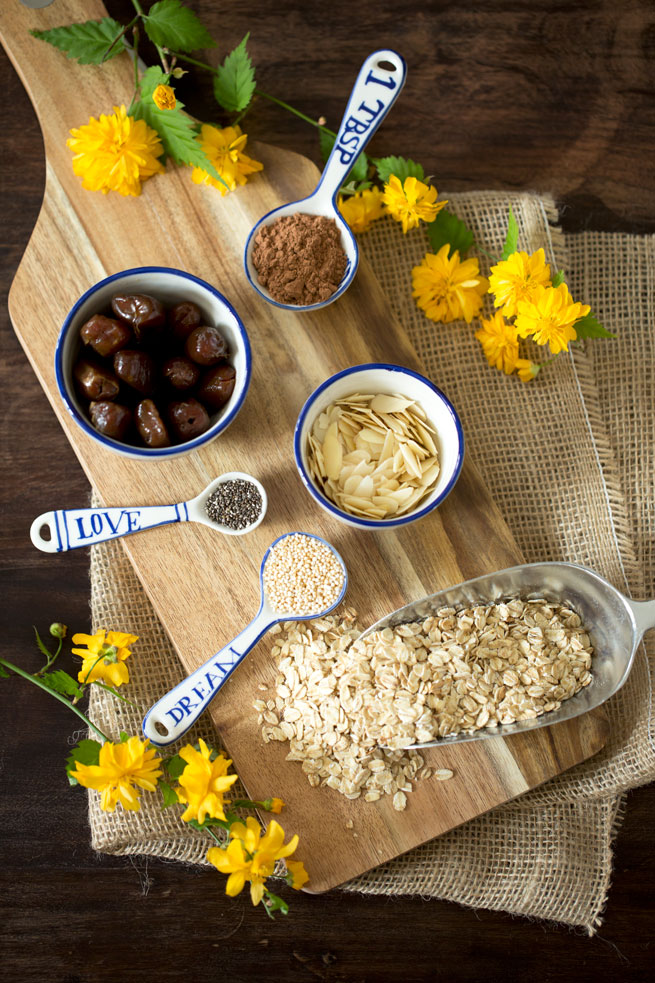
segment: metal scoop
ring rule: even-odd
[[[364,62],[354,86],[331,153],[317,187],[308,197],[279,207],[264,215],[253,228],[247,240],[244,257],[245,272],[250,283],[261,296],[276,306],[299,312],[311,311],[325,306],[340,297],[351,283],[357,270],[359,255],[357,241],[337,208],[337,195],[356,159],[376,131],[402,89],[406,76],[406,65],[402,57],[392,50],[385,49],[374,52]],[[296,213],[325,216],[336,221],[348,262],[344,275],[336,291],[326,300],[310,305],[285,304],[275,300],[260,282],[252,260],[254,240],[259,230],[283,217]]]
[[[347,572],[344,562],[336,549],[320,537],[305,533],[290,532],[280,537],[272,543],[264,555],[260,569],[260,607],[256,616],[236,637],[163,697],[150,709],[143,721],[143,733],[155,746],[165,747],[175,742],[189,730],[260,638],[274,625],[282,621],[297,621],[313,619],[327,614],[341,603],[347,588]],[[266,596],[264,584],[264,569],[272,549],[283,540],[293,535],[300,535],[315,539],[327,546],[341,565],[343,573],[343,585],[337,599],[324,610],[304,613],[275,611]]]
[[[36,518],[29,529],[32,544],[42,551],[52,553],[66,551],[99,543],[166,524],[191,521],[198,522],[226,535],[243,535],[252,531],[263,521],[267,507],[267,496],[262,484],[249,474],[238,472],[228,472],[215,479],[196,497],[186,502],[171,505],[134,507],[61,510],[46,512]],[[211,519],[205,509],[207,501],[220,484],[237,479],[248,481],[256,487],[262,499],[261,513],[254,522],[242,529],[235,529]],[[44,527],[50,531],[50,539],[45,539],[42,535]]]
[[[601,705],[619,690],[629,675],[639,643],[647,630],[655,628],[655,601],[634,601],[627,598],[602,577],[587,568],[566,562],[543,562],[513,567],[470,580],[411,603],[380,620],[365,631],[361,638],[384,628],[424,620],[440,608],[485,605],[519,597],[523,599],[542,598],[549,602],[563,603],[575,610],[588,632],[594,651],[591,669],[593,681],[573,697],[564,701],[559,709],[538,717],[492,728],[483,728],[471,734],[460,734],[409,747],[430,747],[498,737],[506,737],[569,720]]]

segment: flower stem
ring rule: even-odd
[[[170,68],[165,53],[161,46],[154,44],[157,51],[165,73],[169,74]],[[147,18],[139,1],[140,0],[132,0],[133,7],[136,11],[138,16],[143,20]]]
[[[30,674],[4,659],[0,659],[0,664],[9,669],[13,672],[31,682],[38,687],[42,689],[69,708],[105,741],[112,740],[106,735],[80,710],[62,695],[54,691],[49,687],[34,676]]]
[[[473,244],[473,248],[480,252],[496,264],[499,262],[497,257],[490,253],[483,247],[479,243],[475,242]]]
[[[110,693],[117,698],[122,701],[128,704],[135,709],[139,709],[136,704],[120,694],[115,689],[95,680],[88,685],[96,686]]]
[[[287,103],[256,87],[254,94],[264,98],[272,102],[303,120],[313,126],[323,130],[330,135],[336,137],[337,134],[333,131],[319,123]],[[173,57],[194,65],[217,75],[217,69],[209,64],[198,60],[188,55],[168,50],[168,53]]]
[[[102,57],[102,64],[106,61],[110,53],[119,40],[126,36],[127,32],[134,26],[139,18],[138,14],[130,21],[114,39],[104,53]]]
[[[308,123],[336,138],[337,134],[327,127],[322,125],[288,104],[269,94],[257,88],[254,93],[268,100],[285,109],[298,117]]]

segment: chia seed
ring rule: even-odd
[[[254,484],[244,479],[233,479],[220,484],[207,500],[205,507],[208,517],[213,521],[234,530],[241,530],[253,525],[261,515],[263,504],[261,494]]]

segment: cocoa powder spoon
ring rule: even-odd
[[[308,197],[276,208],[264,215],[251,230],[245,247],[244,262],[246,275],[253,288],[265,299],[276,306],[296,312],[305,312],[319,309],[333,302],[345,292],[354,278],[358,266],[359,252],[356,239],[337,208],[337,195],[355,161],[377,129],[400,93],[406,78],[406,63],[400,55],[389,49],[382,49],[371,54],[363,64],[351,93],[332,151],[316,188]],[[336,221],[347,260],[346,270],[335,292],[325,300],[309,305],[286,304],[275,300],[259,280],[252,258],[255,237],[261,228],[269,225],[281,218],[296,213],[323,216]]]

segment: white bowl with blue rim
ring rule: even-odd
[[[144,267],[122,271],[99,281],[82,295],[65,318],[55,350],[55,373],[60,395],[68,411],[79,427],[100,445],[123,456],[140,460],[164,460],[188,453],[210,443],[229,426],[243,405],[251,379],[251,351],[248,336],[240,318],[228,300],[210,284],[184,271],[163,267]],[[230,364],[234,367],[236,377],[234,391],[226,404],[210,416],[210,427],[201,435],[182,443],[163,448],[152,448],[132,445],[101,434],[92,424],[74,385],[73,366],[83,347],[79,330],[92,315],[109,311],[112,297],[117,293],[153,295],[167,307],[189,301],[197,304],[203,315],[203,322],[218,329],[228,344]]]
[[[375,531],[405,526],[426,516],[439,506],[452,490],[460,474],[464,458],[464,437],[460,419],[453,405],[444,393],[428,379],[412,370],[402,366],[382,363],[369,363],[348,368],[327,379],[307,399],[299,415],[294,434],[294,449],[296,464],[303,483],[314,500],[328,513],[346,524],[359,529]],[[399,394],[418,403],[426,413],[427,419],[436,431],[435,441],[440,463],[440,472],[435,486],[427,497],[408,513],[383,519],[365,519],[345,511],[324,495],[311,476],[308,464],[308,437],[318,416],[336,400],[349,396],[355,393],[376,394]]]
[[[317,186],[308,197],[274,208],[259,220],[249,234],[244,253],[244,267],[248,281],[259,295],[277,307],[296,312],[311,312],[327,306],[339,298],[351,284],[358,267],[359,251],[355,237],[338,209],[337,197],[355,162],[388,113],[404,86],[407,70],[405,61],[398,53],[390,49],[382,49],[372,53],[363,63],[353,88],[329,157]],[[326,217],[335,221],[347,260],[346,269],[336,290],[326,300],[306,305],[284,303],[274,298],[260,280],[252,258],[256,235],[263,226],[269,226],[281,218],[297,213]]]

